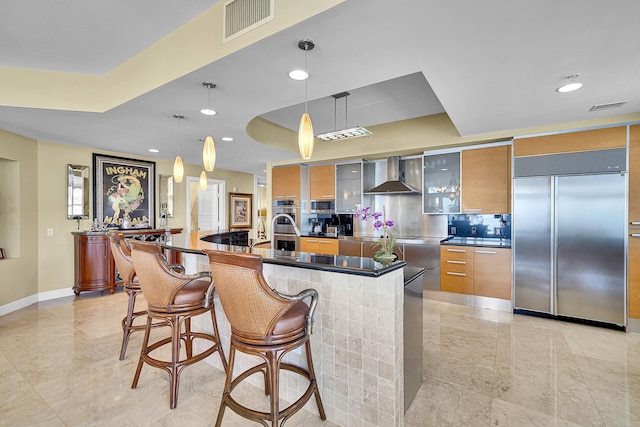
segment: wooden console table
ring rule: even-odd
[[[154,241],[168,236],[182,232],[182,228],[175,228],[171,229],[139,229],[117,230],[74,232],[74,252],[75,266],[73,291],[77,297],[82,292],[108,290],[111,295],[120,282],[118,278],[114,259],[111,253],[107,231],[120,231],[128,238],[150,241]],[[166,251],[168,263],[180,263],[180,253],[173,251]]]

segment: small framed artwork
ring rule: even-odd
[[[230,228],[252,228],[252,193],[230,193]]]
[[[154,199],[155,189],[155,162],[145,161],[98,154],[93,153],[93,157],[95,178],[94,183],[94,216],[108,228],[132,227],[136,228],[155,227]],[[128,218],[128,224],[122,222]]]

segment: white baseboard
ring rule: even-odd
[[[4,305],[0,307],[0,316],[2,316],[29,306],[35,303],[55,299],[75,295],[71,287],[57,290],[38,293]]]

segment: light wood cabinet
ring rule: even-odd
[[[629,317],[633,318],[640,319],[640,229],[638,229],[636,233],[630,233],[628,244],[628,275]]]
[[[511,145],[502,145],[492,147],[464,150],[462,152],[462,212],[476,212],[484,214],[503,214],[511,212],[510,200],[511,176]]]
[[[497,298],[507,300],[511,300],[511,249],[501,248],[491,248],[467,246],[442,245],[440,249],[441,269],[441,282],[440,287],[442,291]]]
[[[628,241],[628,291],[629,317],[640,319],[640,125],[630,126],[629,142],[628,201],[629,236]]]
[[[273,200],[283,199],[292,200],[300,200],[301,196],[301,165],[288,166],[276,167],[272,169],[272,196]]]
[[[473,247],[467,246],[456,246],[444,245],[440,247],[441,252],[440,256],[441,264],[441,291],[469,294],[473,294]]]
[[[511,249],[485,248],[475,247],[473,257],[473,294],[476,295],[511,300]]]
[[[515,139],[513,151],[514,157],[565,153],[620,148],[626,148],[626,126],[620,126],[621,127],[606,128],[584,131],[525,138]]]
[[[335,165],[333,164],[327,165],[313,166],[309,168],[310,194],[310,200],[335,200]]]
[[[337,255],[339,252],[339,244],[338,239],[332,238],[308,237],[302,237],[300,240],[300,252],[307,252],[324,254]]]

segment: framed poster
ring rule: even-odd
[[[98,154],[93,153],[94,171],[94,216],[107,228],[119,228],[123,226],[123,221],[127,216],[130,223],[125,223],[123,228],[130,227],[142,228],[155,226],[154,196],[155,192],[155,162],[145,161]]]
[[[230,193],[230,228],[252,228],[252,194],[248,193]]]

